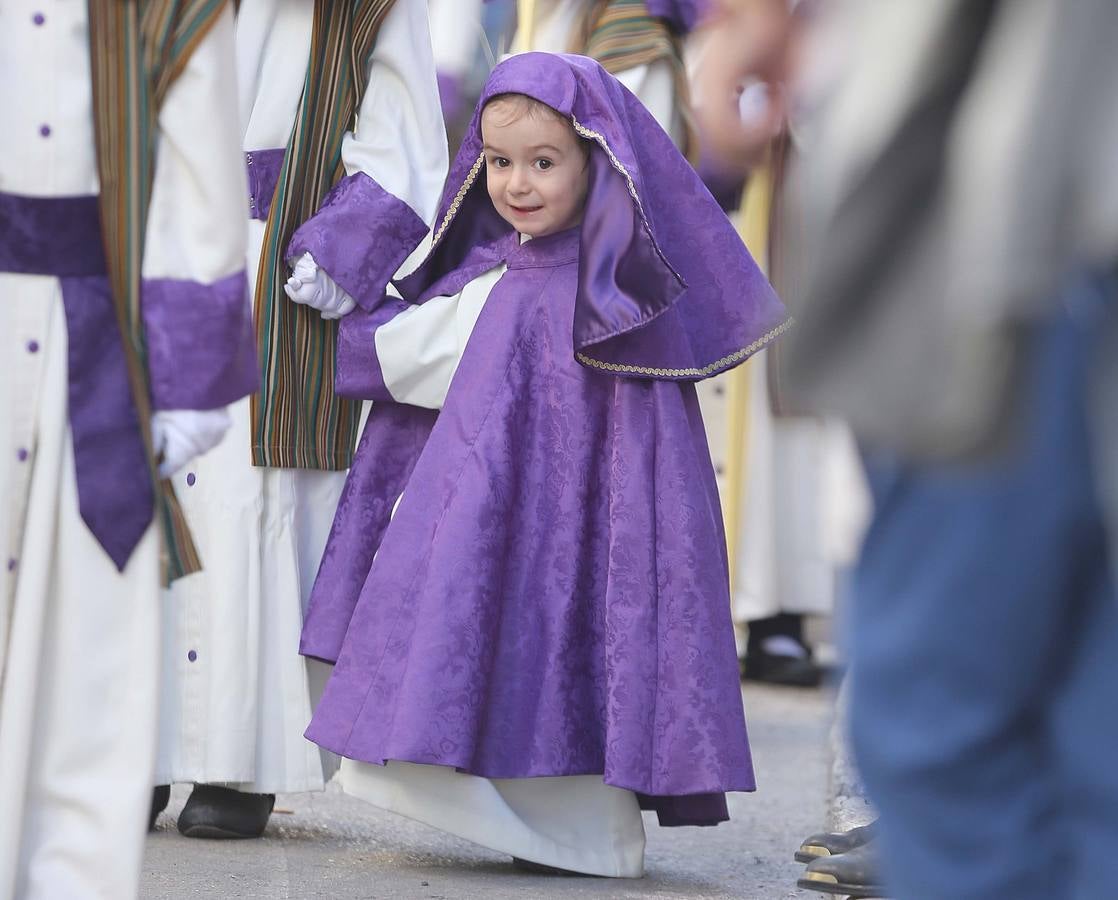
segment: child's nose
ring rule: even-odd
[[[509,184],[509,189],[512,194],[522,194],[527,192],[530,188],[529,180],[526,172],[519,167],[514,169],[510,177]]]

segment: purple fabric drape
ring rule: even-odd
[[[121,571],[152,519],[154,507],[153,487],[140,431],[140,425],[132,394],[108,277],[95,275],[86,277],[71,276],[60,279],[68,334],[68,404],[79,506],[83,520]]]
[[[327,749],[374,764],[394,759],[449,766],[490,778],[601,774],[609,784],[635,791],[664,824],[713,824],[726,818],[724,791],[755,788],[741,699],[728,593],[728,570],[717,488],[693,385],[686,383],[737,364],[780,332],[786,313],[724,215],[653,118],[597,64],[582,57],[523,54],[495,68],[445,188],[432,254],[398,287],[410,303],[450,294],[503,260],[509,268],[485,302],[439,416],[390,403],[374,404],[315,584],[302,636],[301,652],[337,663],[306,735]],[[485,99],[506,91],[528,94],[570,117],[590,147],[590,191],[581,228],[520,244],[486,195],[478,121]],[[346,365],[359,368],[375,350],[373,316],[353,324],[362,349]],[[339,372],[355,388],[377,389],[376,373]]]
[[[445,765],[492,778],[603,773],[607,783],[633,790],[669,824],[713,824],[726,818],[724,790],[753,790],[754,783],[739,691],[720,508],[694,388],[686,383],[621,379],[581,367],[572,356],[571,324],[578,287],[578,230],[517,245],[508,239],[479,249],[463,262],[466,273],[491,268],[495,251],[505,254],[509,269],[486,302],[440,415],[393,404],[374,404],[312,593],[301,652],[337,663],[306,735],[344,756],[377,763],[390,759]],[[456,271],[437,280],[430,291],[450,294],[464,277]],[[389,524],[389,511],[402,491],[398,512]]]

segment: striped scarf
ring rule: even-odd
[[[583,54],[596,60],[609,72],[615,75],[628,69],[666,59],[670,61],[675,77],[676,95],[685,130],[683,153],[694,162],[697,144],[689,97],[689,87],[683,60],[680,36],[674,33],[663,20],[649,14],[645,0],[596,0],[589,5],[580,27],[572,37],[571,52]]]
[[[255,297],[254,315],[262,373],[262,390],[252,398],[252,462],[257,466],[341,470],[349,467],[355,446],[362,404],[335,396],[333,388],[338,322],[323,320],[315,309],[290,302],[282,290],[288,274],[284,251],[296,229],[316,212],[325,195],[344,175],[341,150],[343,136],[352,126],[365,88],[367,62],[381,24],[394,0],[316,0],[309,64],[301,103],[287,148],[266,227]]]
[[[150,429],[152,409],[145,337],[141,311],[141,269],[154,166],[157,115],[169,89],[224,8],[224,0],[88,0],[94,117],[100,190],[99,205],[107,268],[133,396],[152,479],[155,484],[155,516],[164,533],[161,561],[164,583],[201,568],[198,555],[170,482],[159,478]]]

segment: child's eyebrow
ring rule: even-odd
[[[540,145],[534,145],[527,148],[530,152],[536,152],[548,150],[558,155],[562,155],[563,151],[559,148],[549,144],[542,144]],[[501,155],[507,155],[504,151],[489,144],[483,144],[483,151],[495,153]]]

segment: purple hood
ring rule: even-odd
[[[490,98],[503,93],[524,93],[570,118],[578,135],[592,143],[589,188],[581,231],[579,275],[573,327],[573,349],[581,365],[623,376],[675,380],[699,380],[736,366],[788,328],[786,311],[714,198],[641,102],[593,59],[569,54],[525,53],[504,60],[490,75],[451,170],[439,210],[432,251],[417,271],[398,284],[404,297],[415,301],[439,278],[464,264],[470,249],[513,231],[491,205],[486,189],[479,114]]]

